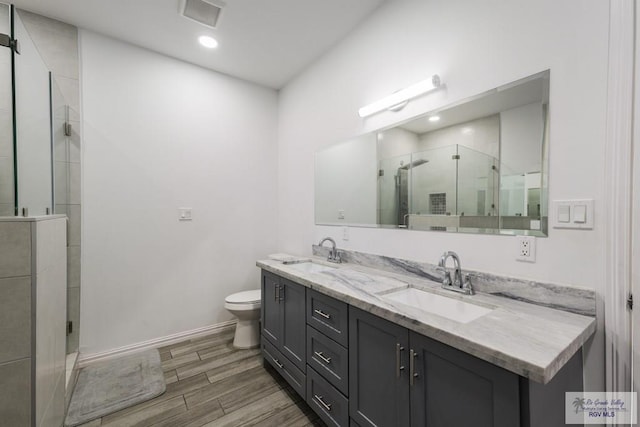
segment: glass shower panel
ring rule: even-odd
[[[52,124],[53,142],[54,168],[53,179],[54,177],[54,213],[66,213],[66,205],[70,204],[69,184],[69,143],[67,133],[67,127],[69,111],[61,91],[56,81],[52,79],[51,92]]]
[[[526,216],[527,205],[525,195],[525,174],[515,172],[509,169],[506,165],[502,164],[501,169],[500,208],[500,212],[501,216]]]
[[[378,223],[382,225],[407,225],[406,220],[406,216],[409,212],[409,171],[411,155],[403,155],[380,160],[378,163]]]
[[[411,169],[412,189],[411,214],[420,215],[455,215],[457,210],[456,199],[456,162],[455,157],[457,153],[456,146],[449,146],[420,152],[412,154]]]
[[[12,102],[13,98],[12,87],[11,50],[5,47],[0,47],[0,216],[15,216],[15,190],[14,165],[13,111]],[[0,34],[11,35],[10,7],[0,3]]]
[[[30,216],[52,213],[53,201],[51,113],[50,73],[41,58],[18,14],[14,14],[14,34],[20,45],[20,55],[16,55],[14,80],[16,93],[15,112],[17,126],[16,137],[19,142],[17,146],[17,182],[18,196],[17,204],[20,214],[25,207]]]
[[[463,216],[497,216],[496,191],[498,182],[497,163],[497,159],[484,153],[479,152],[459,144],[458,149],[458,171],[457,214]]]

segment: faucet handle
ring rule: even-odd
[[[436,268],[436,272],[437,271],[444,274],[443,283],[442,281],[443,286],[447,286],[451,285],[451,275],[449,271],[444,267],[439,266],[437,267]]]
[[[469,295],[471,295],[475,294],[471,281],[471,278],[475,276],[469,274],[465,274],[464,279],[464,281],[462,285],[462,289],[465,289]]]

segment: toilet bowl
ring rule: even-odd
[[[243,349],[258,347],[260,343],[259,321],[261,304],[261,290],[257,290],[245,291],[233,294],[226,297],[224,307],[238,319],[236,326],[233,347]]]

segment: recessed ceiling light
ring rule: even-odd
[[[440,116],[436,115],[432,116],[430,116],[428,120],[431,122],[436,122],[440,120]]]
[[[217,40],[210,36],[203,35],[198,38],[199,43],[203,46],[211,49],[215,48],[219,45],[218,44]]]

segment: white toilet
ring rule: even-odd
[[[257,290],[245,291],[233,294],[226,297],[224,307],[235,316],[238,318],[233,345],[235,348],[244,349],[258,347],[260,343],[260,338],[259,323],[261,304],[261,290]]]

